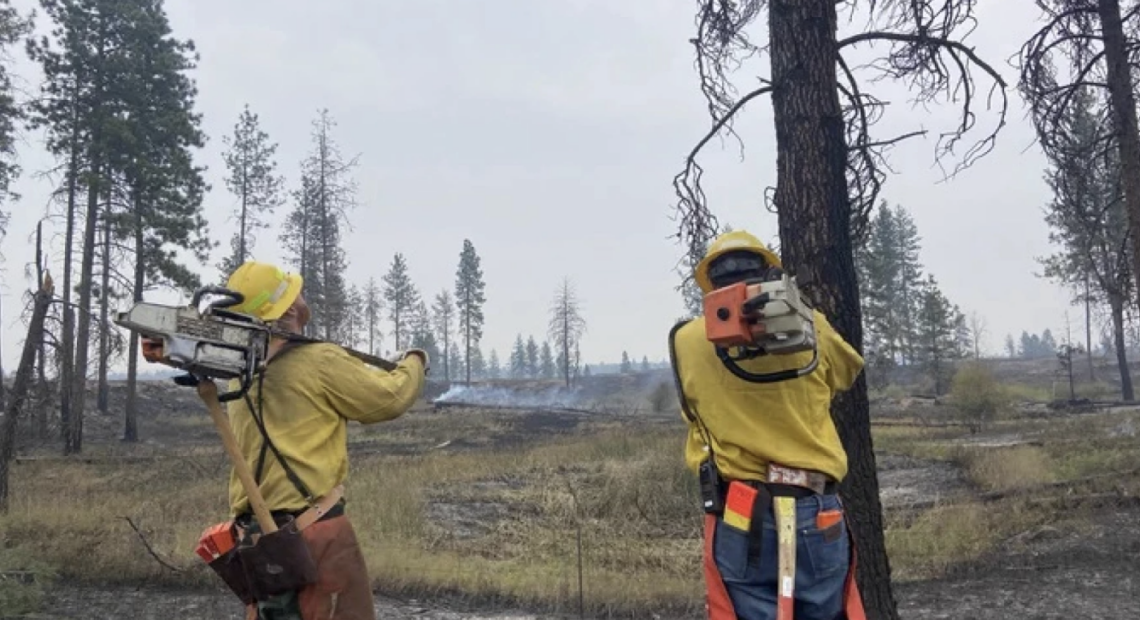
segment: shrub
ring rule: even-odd
[[[669,411],[671,407],[679,406],[676,400],[677,395],[672,385],[666,382],[662,382],[655,387],[649,396],[650,404],[654,413],[663,413]]]
[[[969,424],[972,433],[980,432],[983,424],[991,421],[1009,405],[1009,397],[1004,387],[997,381],[988,367],[978,362],[970,362],[963,365],[954,376],[951,387],[950,404],[955,407],[961,419]]]

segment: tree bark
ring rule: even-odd
[[[108,365],[110,354],[110,333],[109,310],[110,301],[109,297],[111,262],[111,201],[108,195],[103,215],[103,237],[101,246],[102,262],[100,308],[98,377],[97,408],[102,413],[108,413],[109,403]]]
[[[769,14],[770,53],[773,85],[773,105],[777,144],[777,188],[775,196],[784,266],[810,287],[810,296],[842,336],[857,350],[863,350],[862,317],[850,230],[850,202],[845,174],[847,153],[844,121],[838,95],[837,66],[837,14],[833,0],[771,0]],[[866,378],[861,372],[851,390],[838,396],[831,411],[848,455],[849,471],[841,486],[859,556],[857,577],[868,618],[879,620],[898,620],[891,584],[891,572],[885,546],[882,514],[870,426]]]
[[[24,407],[32,380],[37,350],[43,337],[44,320],[53,295],[50,277],[42,281],[39,291],[35,294],[32,314],[13,388],[5,405],[3,425],[0,429],[0,513],[7,513],[9,498],[9,465],[13,457],[18,416]]]
[[[1085,278],[1085,318],[1086,340],[1086,355],[1090,382],[1096,382],[1093,358],[1091,315],[1091,293],[1090,276],[1086,271]]]
[[[1133,274],[1140,289],[1140,132],[1136,112],[1136,103],[1130,70],[1129,57],[1118,0],[1098,0],[1098,10],[1103,36],[1107,78],[1114,126],[1117,130],[1125,207],[1127,211],[1132,245]]]
[[[37,438],[42,440],[47,437],[48,429],[48,387],[46,373],[47,356],[46,351],[45,338],[40,338],[38,345],[37,380],[37,396],[38,402],[36,407],[34,425]],[[45,275],[42,245],[42,221],[37,223],[36,234],[36,282],[43,282]]]
[[[127,397],[125,411],[123,441],[138,442],[137,419],[137,382],[139,343],[137,333],[131,331],[128,348]],[[134,220],[133,227],[135,247],[135,259],[132,298],[135,303],[141,302],[143,298],[145,267],[144,225],[140,200],[140,191],[136,188],[132,193],[132,204],[134,212]]]
[[[78,127],[79,120],[78,103],[76,103],[73,121],[72,145],[68,170],[68,198],[65,234],[63,274],[63,334],[60,346],[61,355],[59,388],[60,396],[60,431],[64,455],[70,454],[70,444],[69,435],[72,424],[72,387],[74,370],[75,324],[74,310],[72,306],[72,288],[73,254],[76,220],[78,186],[80,137]],[[76,91],[74,98],[80,97]]]
[[[1134,402],[1134,392],[1127,359],[1127,348],[1125,336],[1124,311],[1125,300],[1120,296],[1110,299],[1114,336],[1114,345],[1120,377],[1122,400],[1126,402]]]

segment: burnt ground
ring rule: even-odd
[[[980,563],[959,568],[954,575],[938,580],[898,584],[895,588],[902,620],[976,619],[1065,620],[1077,617],[1108,618],[1140,618],[1140,510],[1104,511],[1086,532],[1065,535],[1049,528],[1036,532],[1028,551],[1008,554],[999,553]],[[52,601],[38,618],[110,619],[114,618],[206,620],[241,619],[241,611],[227,592],[185,592],[165,590],[62,586],[52,590]],[[381,596],[376,601],[377,618],[396,620],[534,620],[556,616],[515,611],[461,611],[422,601],[403,601]]]
[[[937,580],[897,583],[895,590],[903,620],[1024,618],[1028,620],[1079,617],[1140,618],[1140,508],[1132,505],[1099,510],[1088,527],[1076,533],[1045,527],[1026,534],[979,561],[966,565]],[[592,428],[629,424],[679,424],[679,418],[668,416],[619,421],[586,414],[544,412],[537,414],[475,410],[458,415],[430,411],[430,407],[419,407],[415,417],[385,425],[382,431],[354,433],[354,453],[418,453],[447,443],[450,450],[511,450],[553,435],[576,434]],[[228,592],[157,589],[143,584],[135,588],[57,583],[52,587],[42,613],[24,618],[137,618],[141,620],[169,618],[192,620],[242,618],[242,611]],[[881,492],[885,506],[900,506],[929,499],[936,493],[946,498],[971,492],[960,471],[949,464],[890,454],[879,456]],[[201,409],[189,390],[175,396],[157,387],[151,397],[160,415],[145,415],[140,421],[144,445],[139,448],[156,452],[169,445],[217,445],[216,435],[202,411],[196,422],[193,414]],[[473,609],[438,601],[416,601],[377,596],[377,617],[398,620],[522,620],[557,617],[551,614],[499,609]],[[122,422],[114,416],[91,415],[87,423],[91,445],[116,451]],[[480,514],[493,521],[499,508],[490,504],[462,525],[474,533],[481,527]],[[481,437],[467,430],[494,425],[497,432]]]

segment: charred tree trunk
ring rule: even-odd
[[[73,410],[65,452],[68,454],[82,452],[82,433],[84,409],[86,400],[87,374],[90,347],[92,316],[93,273],[96,244],[96,226],[98,215],[99,176],[102,166],[93,166],[88,188],[88,200],[85,224],[79,288],[79,311],[77,324],[76,349],[73,382],[71,387]]]
[[[38,340],[37,385],[36,393],[38,400],[35,410],[34,428],[37,438],[41,440],[48,436],[48,387],[46,373],[47,357],[46,338],[42,337]],[[36,236],[36,282],[44,282],[45,275],[42,245],[42,221],[37,223]]]
[[[123,440],[127,442],[138,442],[137,417],[137,381],[139,349],[138,334],[132,331],[129,337],[128,350],[127,395],[125,410],[124,431]],[[145,271],[144,254],[145,249],[144,226],[139,193],[137,189],[133,193],[132,206],[134,210],[134,219],[133,228],[135,248],[135,261],[133,279],[132,299],[134,303],[143,301]]]
[[[1130,225],[1133,253],[1133,273],[1140,288],[1140,132],[1136,112],[1136,102],[1130,70],[1129,57],[1118,0],[1098,0],[1098,11],[1102,28],[1107,75],[1113,123],[1118,133],[1122,184],[1126,209]]]
[[[107,200],[103,215],[103,237],[101,247],[101,262],[100,307],[98,378],[97,407],[100,412],[107,413],[109,408],[109,391],[108,378],[110,350],[110,325],[109,321],[111,254],[111,207],[110,196]]]
[[[1126,402],[1134,402],[1134,392],[1127,360],[1127,347],[1125,334],[1124,307],[1125,300],[1121,297],[1113,297],[1110,301],[1114,335],[1114,345],[1120,377],[1122,400]]]
[[[1085,293],[1084,297],[1085,305],[1086,354],[1090,382],[1096,382],[1093,358],[1092,337],[1091,310],[1091,294],[1090,275],[1086,271],[1085,278]]]
[[[772,71],[774,117],[777,141],[777,189],[775,195],[783,260],[788,270],[810,285],[810,296],[842,336],[857,350],[863,351],[862,319],[850,229],[850,201],[846,178],[847,147],[837,79],[837,12],[833,0],[771,0],[769,15],[770,52]],[[837,398],[831,411],[848,455],[849,471],[841,486],[859,555],[858,581],[869,619],[898,620],[897,610],[891,587],[889,562],[885,548],[882,513],[871,434],[866,379],[861,373],[852,389]]]
[[[32,315],[13,387],[5,405],[3,425],[0,429],[0,513],[6,513],[8,508],[9,494],[9,466],[14,453],[18,417],[24,407],[32,381],[37,350],[43,337],[45,316],[53,298],[52,284],[49,276],[44,280],[35,295]]]
[[[69,435],[72,424],[72,387],[74,370],[75,324],[74,309],[72,305],[72,291],[73,253],[75,234],[80,157],[79,152],[78,107],[77,105],[73,123],[76,128],[72,136],[72,147],[68,171],[67,212],[65,231],[63,274],[63,335],[60,343],[61,357],[59,385],[60,401],[60,430],[64,455],[71,453]]]

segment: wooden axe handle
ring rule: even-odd
[[[227,415],[218,398],[218,388],[212,379],[200,379],[197,386],[199,395],[206,405],[222,440],[224,446],[248,498],[258,524],[263,534],[267,534],[277,531],[277,527],[268,508],[246,460],[239,448]]]

